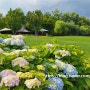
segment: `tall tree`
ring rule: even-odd
[[[76,25],[79,20],[79,16],[76,12],[72,12],[71,14],[70,12],[70,21],[75,23]]]
[[[32,13],[34,14],[33,23],[34,25],[33,30],[35,31],[35,35],[38,35],[38,32],[41,28],[43,18],[43,14],[42,14],[41,10],[36,10]]]
[[[64,21],[58,20],[57,20],[55,24],[54,32],[59,34],[60,35],[67,35],[68,31],[67,25]]]
[[[0,15],[0,29],[4,28],[5,26],[5,21],[3,16],[1,12]]]
[[[70,22],[70,16],[69,12],[66,12],[61,15],[61,20],[65,21],[66,22]]]
[[[47,29],[49,34],[53,34],[54,26],[55,22],[53,18],[49,12],[46,12],[43,16],[43,20],[42,27],[46,29]]]
[[[86,26],[84,25],[85,26],[80,26],[80,34],[83,35],[90,35],[90,26]]]
[[[68,35],[79,35],[80,31],[79,32],[80,28],[79,25],[75,25],[75,23],[73,22],[67,22],[67,26],[69,30],[68,31]]]
[[[38,31],[40,31],[42,23],[43,18],[43,14],[42,14],[41,10],[36,10],[32,12],[30,11],[28,12],[26,16],[26,26],[34,32],[35,32],[35,35],[38,35]]]
[[[56,9],[52,11],[52,15],[55,20],[55,21],[60,19],[62,13],[61,13],[59,9]]]
[[[85,18],[87,17],[81,16],[79,18],[78,25],[82,26],[89,25],[90,25],[90,19]]]
[[[35,25],[34,24],[34,16],[33,12],[29,11],[28,11],[26,15],[26,27],[30,30],[32,31]]]
[[[24,14],[22,10],[18,8],[17,8],[14,10],[10,9],[7,14],[5,18],[7,26],[12,29],[14,34],[15,34],[16,31],[21,28],[24,23],[25,25],[25,18]]]

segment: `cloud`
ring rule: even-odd
[[[90,6],[90,0],[0,0],[0,13],[3,13],[5,15],[10,8],[15,9],[16,8],[20,8],[26,13],[28,11],[33,11],[37,9],[43,10],[41,11],[43,12],[50,11],[50,12],[56,8],[58,8],[60,11],[65,12],[74,12],[72,11],[79,13],[80,15],[84,15],[85,16],[90,17],[89,4]]]

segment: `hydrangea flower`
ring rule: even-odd
[[[66,50],[59,50],[59,53],[63,56],[61,57],[67,56],[71,56],[70,52]]]
[[[78,72],[75,67],[69,64],[66,64],[65,66],[64,73],[67,75],[78,75]]]
[[[2,49],[6,50],[10,50],[10,48],[9,47],[5,47]]]
[[[51,65],[53,69],[58,70],[58,66],[54,64],[51,64]]]
[[[21,39],[17,39],[19,38],[15,39],[12,39],[10,45],[14,45],[21,46],[25,44],[23,40]]]
[[[23,46],[23,49],[29,49],[31,47],[27,46]]]
[[[50,49],[51,48],[55,46],[52,44],[46,44],[46,48]]]
[[[4,53],[3,49],[0,48],[0,53]]]
[[[38,89],[41,84],[41,82],[36,78],[32,79],[30,79],[25,81],[25,84],[29,89],[34,88],[35,88],[37,85]]]
[[[59,59],[61,58],[57,55],[55,55],[55,59]]]
[[[14,45],[21,46],[26,44],[24,42],[22,36],[15,35],[10,38],[7,38],[3,40],[3,43],[10,45]]]
[[[3,43],[3,40],[0,36],[0,43]]]
[[[56,55],[58,54],[62,56],[63,57],[67,56],[71,56],[70,52],[66,50],[58,50],[54,52]]]
[[[64,70],[66,66],[67,65],[63,62],[57,59],[56,58],[55,63],[59,68],[60,70]]]
[[[40,70],[45,70],[44,66],[42,65],[37,65],[37,69]]]
[[[28,49],[28,52],[33,53],[37,53],[38,51],[38,49]]]
[[[7,38],[3,40],[3,43],[8,45],[12,44],[11,43],[12,38]]]
[[[24,39],[23,35],[12,35],[12,38],[17,39],[17,38],[20,39]]]
[[[16,75],[16,72],[12,70],[7,70],[9,69],[5,70],[4,70],[0,72],[0,77],[2,77],[2,78],[7,76],[10,75]]]
[[[29,64],[29,62],[22,57],[19,57],[13,60],[12,61],[12,66],[20,65],[18,66],[22,67],[25,66]]]
[[[4,84],[6,86],[12,87],[20,85],[19,84],[19,78],[17,76],[13,75],[9,75],[7,76],[2,78],[0,86],[1,85],[2,86]]]
[[[51,77],[53,78],[50,78],[47,80],[53,83],[49,85],[46,87],[50,90],[63,90],[64,83],[63,82],[61,78],[57,77]]]
[[[14,56],[19,56],[19,54],[21,50],[13,50],[15,51],[11,51],[16,55]]]
[[[21,72],[17,72],[16,76],[17,75],[20,79],[32,78],[33,77],[33,73],[29,72],[24,72],[26,73]]]

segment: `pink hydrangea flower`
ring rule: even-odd
[[[20,81],[18,77],[14,75],[9,75],[7,76],[2,78],[0,86],[1,85],[2,86],[4,84],[6,86],[12,87],[17,86],[19,85],[19,81]]]
[[[7,70],[9,69],[5,70],[4,70],[0,72],[0,77],[2,77],[2,78],[7,76],[10,75],[16,75],[16,72],[12,70]]]
[[[22,57],[19,57],[13,60],[12,61],[12,66],[20,65],[18,66],[22,67],[25,66],[29,64],[29,62]]]

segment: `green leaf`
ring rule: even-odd
[[[87,68],[85,71],[86,75],[88,72],[90,75],[90,68]]]
[[[0,86],[0,90],[9,90],[9,87],[4,86]]]
[[[13,89],[14,90],[23,90],[25,89],[21,86],[18,86]]]
[[[90,88],[90,78],[86,78],[84,79],[89,88]]]
[[[69,81],[65,81],[64,83],[72,87],[73,87],[73,84]]]

